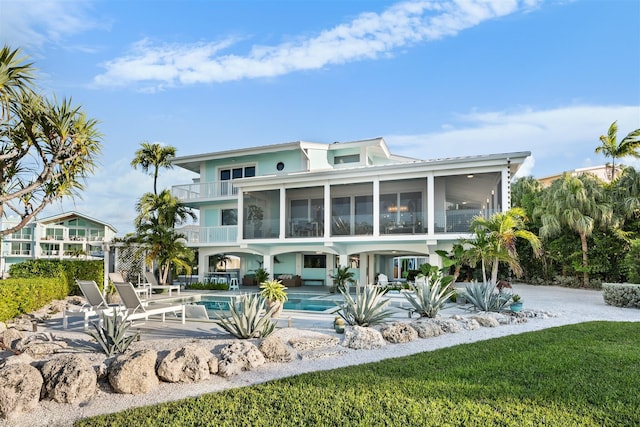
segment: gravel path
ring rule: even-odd
[[[520,294],[527,308],[553,313],[558,316],[541,319],[530,319],[525,323],[447,334],[427,339],[421,339],[405,344],[390,344],[379,350],[348,350],[340,356],[309,360],[297,360],[284,364],[268,363],[256,370],[227,379],[216,376],[211,380],[195,384],[175,384],[163,383],[151,393],[142,396],[124,395],[99,391],[91,401],[80,405],[58,404],[51,401],[42,401],[37,409],[28,414],[9,421],[0,421],[0,426],[11,427],[34,426],[69,426],[77,419],[104,413],[116,412],[127,408],[159,403],[235,387],[240,387],[307,372],[361,364],[433,350],[445,347],[558,326],[596,320],[640,322],[640,310],[611,307],[605,304],[599,291],[550,287],[539,287],[516,284],[513,292]],[[231,340],[226,339],[204,340],[194,338],[174,339],[169,343],[165,340],[149,340],[140,345],[161,350],[178,347],[183,343],[197,341],[209,348],[219,348]],[[294,328],[280,331],[285,336],[314,333]],[[443,317],[466,312],[453,308],[441,312]],[[56,329],[55,335],[64,335]],[[325,333],[332,333],[329,328]]]

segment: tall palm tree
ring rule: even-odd
[[[497,282],[498,268],[501,261],[507,263],[516,276],[520,277],[523,271],[518,260],[516,245],[517,239],[523,239],[531,245],[536,255],[540,255],[541,244],[537,235],[525,229],[526,217],[524,209],[520,208],[513,208],[505,212],[496,213],[488,218],[477,216],[472,219],[471,228],[476,234],[481,236],[483,247],[478,247],[478,250],[484,250],[485,254],[479,256],[484,263],[487,259],[492,264],[491,277],[492,284]],[[486,282],[486,276],[483,271],[483,277]]]
[[[571,229],[579,235],[581,244],[582,256],[583,284],[588,287],[589,280],[588,243],[587,239],[592,233],[596,226],[609,224],[612,218],[613,210],[607,200],[604,188],[600,181],[592,175],[586,174],[575,176],[566,173],[544,191],[540,204],[535,213],[541,217],[542,225],[539,235],[544,239],[558,235],[564,227]]]
[[[153,168],[153,172],[154,182],[153,186],[154,192],[157,196],[157,181],[159,172],[159,168],[163,167],[168,168],[172,168],[171,159],[176,155],[176,148],[172,146],[163,146],[157,143],[151,144],[152,143],[143,142],[140,149],[135,152],[135,156],[130,165],[134,168],[141,167],[144,172],[148,173],[150,168]]]
[[[616,176],[616,159],[619,158],[629,156],[640,158],[640,129],[636,129],[623,138],[618,145],[617,138],[617,121],[614,121],[610,126],[608,130],[608,134],[600,136],[601,145],[595,148],[595,153],[601,153],[608,157],[612,157],[612,163],[611,167],[612,171],[611,175],[611,179],[614,180]]]

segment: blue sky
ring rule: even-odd
[[[144,192],[152,191],[152,179],[129,165],[141,141],[175,145],[178,156],[301,140],[319,142],[348,141],[382,136],[394,153],[423,159],[528,150],[533,153],[521,173],[538,177],[607,162],[593,151],[612,122],[618,120],[620,138],[640,126],[640,3],[636,0],[578,0],[574,1],[504,0],[399,2],[387,1],[167,1],[26,1],[0,0],[0,43],[24,49],[39,69],[39,84],[49,94],[71,98],[99,122],[104,138],[100,166],[88,183],[82,198],[49,207],[47,215],[72,209],[115,225],[121,235],[132,230],[135,202]],[[189,183],[192,176],[179,170],[161,171],[160,187]],[[640,162],[624,159],[625,163],[640,167]]]

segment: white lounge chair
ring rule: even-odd
[[[387,276],[384,274],[380,273],[378,276],[378,285],[381,286],[387,286],[389,282],[388,281],[388,276]]]
[[[171,296],[172,290],[176,290],[179,295],[180,291],[180,285],[160,285],[157,280],[153,272],[145,272],[144,274],[147,281],[149,285],[151,290],[157,289],[164,290],[169,290],[169,296]]]
[[[160,314],[164,323],[166,313],[173,313],[177,316],[179,312],[181,316],[181,322],[185,324],[185,308],[184,304],[170,304],[150,303],[145,305],[139,298],[132,284],[130,283],[113,283],[121,298],[122,302],[126,309],[124,313],[128,320],[132,320],[143,319],[148,320],[149,316]]]
[[[88,324],[90,316],[96,316],[102,313],[108,314],[112,314],[114,310],[119,310],[120,306],[117,304],[109,305],[105,299],[96,282],[94,281],[88,281],[76,280],[76,282],[84,296],[84,297],[87,302],[77,310],[65,310],[63,314],[63,328],[67,330],[68,324],[68,318],[83,315],[84,317],[84,329],[88,329]]]
[[[143,283],[144,284],[134,285],[134,288],[137,293],[147,299],[151,297],[151,289],[149,284]],[[110,280],[114,283],[128,283],[124,279],[121,273],[115,272],[108,274]]]

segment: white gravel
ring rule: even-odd
[[[345,366],[355,365],[418,353],[455,345],[575,323],[597,320],[640,322],[640,310],[611,307],[605,304],[600,291],[571,289],[552,287],[537,287],[526,285],[514,285],[514,292],[521,295],[526,308],[553,313],[558,316],[542,319],[529,319],[526,323],[467,331],[414,341],[406,344],[390,344],[379,350],[349,350],[339,356],[308,360],[297,360],[284,364],[268,363],[256,370],[226,379],[216,376],[210,380],[195,384],[176,384],[162,383],[152,392],[142,396],[124,395],[99,391],[91,401],[79,405],[61,404],[50,401],[41,401],[39,407],[30,413],[11,420],[0,421],[0,426],[11,427],[36,426],[69,426],[77,419],[105,413],[117,412],[130,407],[144,406],[222,390],[250,385],[307,372],[332,369]],[[214,351],[230,341],[225,339],[205,340],[197,338],[185,338],[166,340],[143,340],[139,345],[162,350],[179,347],[183,343],[196,341]],[[312,333],[301,329],[291,329],[280,333],[291,335]],[[461,313],[458,308],[442,311],[442,318]],[[63,335],[57,329],[55,335]],[[331,329],[326,329],[325,333],[331,333]]]

